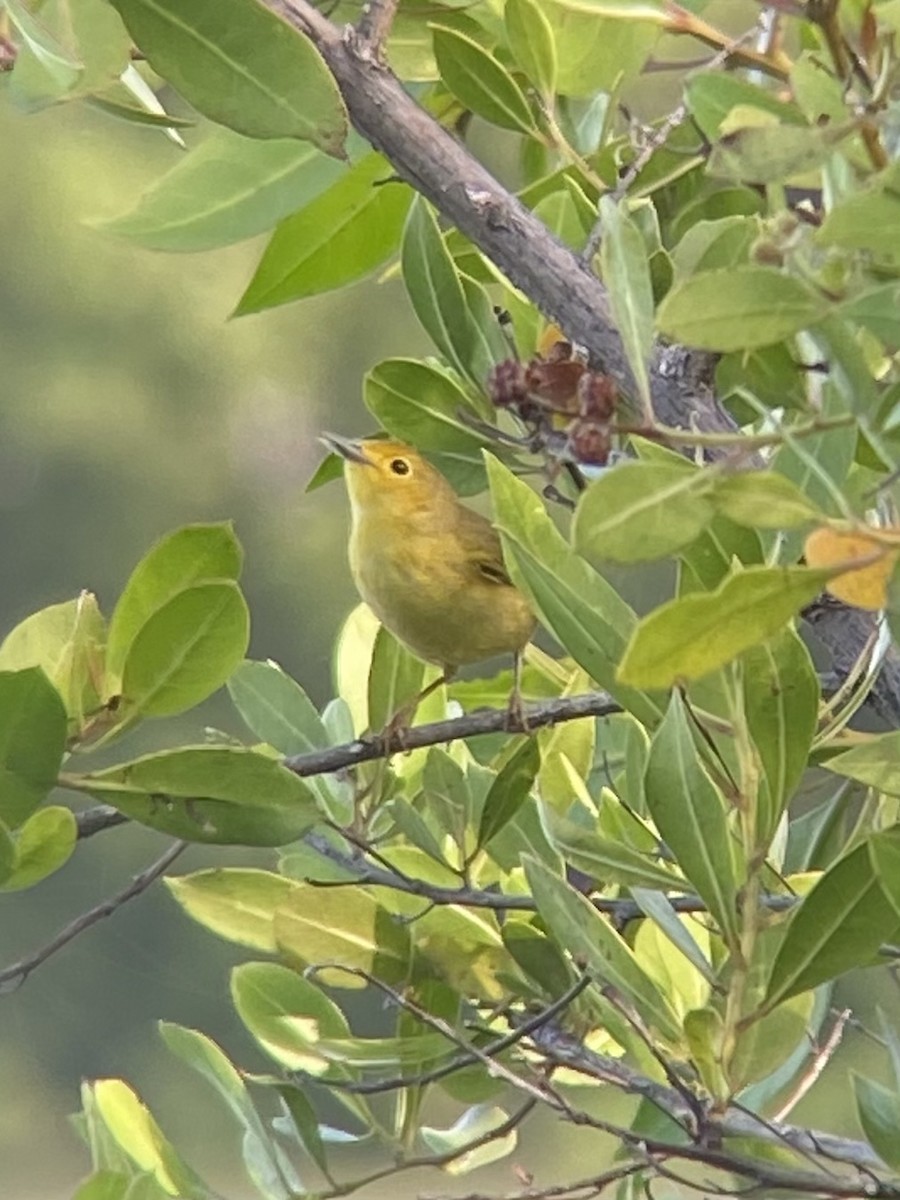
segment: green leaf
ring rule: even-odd
[[[255,662],[247,660],[239,665],[229,678],[227,684],[230,697],[250,730],[259,738],[286,756],[302,755],[334,744],[316,709],[300,685],[290,677],[274,662]],[[352,810],[352,790],[348,781],[336,774],[312,776],[308,784],[319,797],[327,814],[337,821],[340,811],[346,811],[348,821]]]
[[[882,943],[892,941],[900,927],[900,918],[874,871],[879,845],[896,849],[900,832],[896,828],[871,836],[830,867],[794,911],[772,968],[764,1005],[768,1011],[784,1000],[831,980],[851,969],[874,964]]]
[[[719,477],[715,482],[713,501],[721,513],[736,523],[760,529],[783,529],[805,524],[821,518],[821,512],[790,479],[776,471],[752,470]]]
[[[503,543],[505,561],[514,582],[528,595],[541,621],[598,685],[606,689],[641,721],[655,726],[664,710],[659,699],[634,689],[620,687],[615,671],[637,617],[611,586],[571,549],[554,525],[537,495],[496,459],[485,454],[497,527]]]
[[[106,0],[79,0],[74,5],[68,0],[56,0],[52,5],[44,4],[41,9],[42,20],[51,14],[56,15],[58,25],[65,29],[77,51],[83,67],[76,91],[77,95],[90,96],[115,84],[130,63],[131,40],[118,14]]]
[[[237,966],[231,974],[231,991],[236,1010],[250,1032],[266,1052],[284,1068],[319,1075],[328,1069],[330,1063],[315,1051],[320,1037],[333,1038],[350,1037],[350,1029],[341,1011],[313,982],[282,965],[250,962]]]
[[[679,556],[683,565],[689,569],[689,575],[707,590],[712,590],[732,571],[735,559],[745,565],[763,561],[763,553],[758,535],[717,513],[693,542],[681,549]],[[683,455],[636,436],[632,441],[639,460],[673,466],[683,470],[685,465]],[[681,571],[681,594],[685,593],[685,572]],[[713,475],[712,483],[715,490],[717,476]]]
[[[123,1172],[102,1169],[95,1172],[85,1180],[73,1195],[73,1200],[169,1200],[169,1194],[160,1187],[152,1176],[144,1174],[136,1178],[134,1174],[128,1175]]]
[[[324,1175],[328,1176],[329,1166],[324,1144],[320,1131],[318,1115],[307,1095],[297,1087],[284,1083],[276,1088],[284,1104],[293,1126],[293,1131],[304,1151]]]
[[[542,809],[542,823],[553,846],[559,851],[566,863],[585,873],[603,885],[618,884],[632,888],[637,887],[668,889],[682,885],[679,877],[656,863],[651,855],[642,853],[622,841],[607,837],[567,819],[558,817],[544,805]]]
[[[81,727],[85,717],[100,707],[100,684],[103,674],[103,655],[106,629],[94,595],[83,591],[77,599],[51,606],[29,616],[11,631],[0,646],[0,669],[14,671],[27,667],[40,667],[61,696],[67,712],[77,728]]]
[[[874,872],[900,920],[900,846],[900,828],[895,825],[870,842],[870,853]]]
[[[167,1048],[206,1080],[224,1101],[243,1129],[243,1153],[248,1170],[255,1182],[267,1184],[266,1194],[276,1200],[291,1200],[297,1193],[285,1183],[280,1148],[274,1141],[251,1100],[242,1076],[216,1043],[198,1031],[172,1023],[161,1021],[158,1027]]]
[[[528,799],[541,763],[541,754],[537,739],[528,738],[506,762],[494,780],[485,798],[480,817],[476,842],[477,850],[484,848],[498,832],[508,824]]]
[[[881,734],[827,760],[823,765],[833,772],[856,780],[868,786],[891,795],[900,795],[900,731]]]
[[[522,863],[541,918],[558,943],[576,958],[583,959],[588,969],[601,985],[614,987],[632,1002],[641,1014],[666,1038],[678,1042],[680,1035],[679,1022],[667,999],[644,971],[630,947],[588,900],[543,864],[530,856],[524,856]]]
[[[187,526],[161,538],[135,567],[115,608],[110,623],[106,657],[107,673],[112,687],[120,679],[128,650],[138,632],[155,613],[179,593],[197,583],[239,578],[242,562],[242,551],[230,523]]]
[[[857,124],[844,121],[841,125],[818,127],[771,124],[739,128],[731,132],[713,147],[708,168],[710,176],[759,185],[785,181],[793,177],[818,169],[834,154],[838,142],[855,131]]]
[[[811,993],[804,993],[780,1004],[777,1009],[740,1031],[737,1038],[734,1053],[729,1063],[729,1081],[733,1090],[742,1089],[752,1083],[766,1079],[790,1062],[793,1054],[803,1054],[808,1049],[815,996]]]
[[[627,201],[616,202],[609,196],[601,196],[599,209],[603,230],[599,259],[602,278],[609,293],[613,318],[621,336],[628,361],[637,384],[639,398],[645,411],[651,411],[651,404],[648,366],[654,342],[654,298],[646,246],[639,228],[628,212]]]
[[[681,695],[676,691],[672,695],[667,715],[652,739],[645,776],[645,796],[650,813],[661,836],[674,855],[682,871],[704,901],[730,943],[734,944],[738,935],[737,890],[741,881],[736,860],[736,845],[729,829],[728,814],[724,798],[700,763]]]
[[[896,281],[871,287],[841,304],[837,310],[837,314],[844,319],[869,331],[890,348],[897,348],[900,335],[896,319],[897,310],[900,305],[900,285]]]
[[[853,1072],[853,1083],[858,1116],[865,1135],[880,1158],[894,1171],[900,1171],[900,1095],[877,1082]]]
[[[65,776],[65,784],[115,805],[128,816],[159,831],[192,841],[216,844],[281,845],[296,839],[316,822],[319,814],[313,796],[303,781],[272,758],[238,746],[200,746],[160,752],[88,774]]]
[[[835,494],[844,485],[854,460],[856,438],[848,437],[845,428],[835,428],[782,446],[776,451],[772,464],[774,469],[794,482],[813,504],[828,515],[839,515]],[[820,413],[823,419],[846,414],[846,407],[836,388],[827,383],[823,391]],[[804,533],[793,530],[782,537],[781,562],[794,562],[801,551]]]
[[[730,576],[712,593],[692,594],[667,602],[643,619],[633,632],[621,662],[617,678],[630,687],[667,688],[681,681],[699,679],[728,663],[738,655],[778,633],[791,617],[818,595],[829,576],[828,571],[802,568],[773,568],[753,566]]]
[[[825,246],[835,246],[850,250],[868,250],[881,261],[895,263],[898,253],[897,240],[890,235],[900,218],[900,194],[897,187],[900,182],[900,164],[896,163],[878,174],[868,188],[840,199],[830,210],[815,237]]]
[[[370,728],[374,731],[382,730],[396,715],[409,706],[414,705],[423,687],[425,664],[401,644],[385,627],[380,626],[377,633],[370,666],[368,686],[368,707]]]
[[[684,957],[704,980],[711,984],[716,984],[716,976],[712,965],[685,923],[685,918],[679,915],[665,893],[642,886],[638,886],[631,889],[632,898],[644,914]],[[665,886],[672,887],[671,882]]]
[[[62,806],[47,806],[36,811],[23,823],[14,840],[15,856],[9,873],[3,878],[0,890],[7,892],[19,890],[33,886],[63,866],[71,856],[76,846],[78,831],[74,815],[70,809]]]
[[[417,198],[412,205],[403,235],[402,264],[404,282],[417,318],[450,365],[462,376],[481,389],[492,366],[508,355],[499,326],[495,320],[487,323],[476,319],[462,278],[442,236],[433,212],[424,200]]]
[[[0,820],[7,829],[15,829],[28,819],[56,783],[66,744],[67,727],[66,712],[61,698],[41,668],[31,667],[16,672],[0,671]]]
[[[826,303],[797,278],[767,267],[748,265],[725,270],[706,271],[676,283],[660,305],[657,316],[658,330],[667,337],[698,348],[724,352],[751,349],[777,342],[815,324],[826,313]]]
[[[468,1108],[450,1127],[443,1129],[421,1124],[419,1131],[423,1141],[435,1155],[455,1155],[443,1168],[449,1175],[461,1175],[495,1162],[512,1153],[518,1142],[517,1130],[513,1129],[501,1136],[487,1138],[491,1132],[500,1128],[509,1120],[509,1113],[497,1106],[481,1104]],[[476,1142],[471,1150],[465,1149]]]
[[[98,223],[100,228],[151,249],[182,252],[208,250],[257,236],[313,200],[347,171],[346,165],[321,153],[308,143],[280,139],[260,140],[245,137],[220,127],[141,195],[135,207],[119,217]]]
[[[398,358],[381,361],[368,372],[364,381],[364,404],[386,431],[426,452],[432,452],[441,470],[463,495],[483,491],[486,483],[482,450],[486,443],[485,438],[461,420],[460,413],[480,414],[469,396],[449,373],[430,363]]]
[[[698,470],[688,464],[631,461],[617,464],[592,482],[579,500],[573,524],[573,541],[578,551],[593,559],[631,563],[663,558],[692,543],[713,519],[715,512],[713,497],[714,478],[708,470]]]
[[[90,1084],[97,1114],[116,1144],[142,1169],[151,1173],[168,1195],[182,1197],[186,1200],[199,1200],[208,1196],[208,1191],[201,1181],[180,1158],[171,1143],[166,1139],[150,1112],[130,1087],[121,1079],[101,1079]]]
[[[761,226],[757,218],[740,215],[715,220],[702,220],[690,227],[675,247],[672,257],[675,274],[678,280],[712,270],[725,267],[731,268],[747,263],[750,247],[759,235]]]
[[[687,102],[692,113],[706,137],[712,142],[718,139],[722,123],[735,108],[758,110],[776,117],[782,124],[803,124],[803,116],[798,108],[779,99],[770,91],[735,75],[721,72],[695,72],[688,78],[686,89]]]
[[[178,593],[154,613],[138,631],[127,651],[122,673],[122,693],[130,711],[145,716],[167,716],[183,711],[201,702],[225,682],[244,656],[249,638],[249,614],[238,584],[228,581],[199,583]]]
[[[258,138],[297,138],[312,142],[325,152],[340,156],[347,131],[347,118],[337,85],[318,51],[309,39],[254,0],[195,0],[187,7],[179,0],[112,0],[139,48],[145,53],[153,69],[207,117],[246,136]]]
[[[215,868],[195,872],[190,875],[165,879],[164,883],[174,898],[193,919],[220,936],[241,945],[273,954],[277,951],[273,925],[275,912],[297,886],[294,881],[273,872],[250,868]]]
[[[369,274],[396,251],[413,194],[408,186],[392,177],[390,166],[376,153],[362,159],[310,203],[278,225],[249,284],[234,310],[236,316],[252,313],[345,286]]]
[[[684,1016],[684,1032],[688,1044],[690,1059],[695,1066],[704,1086],[718,1102],[727,1102],[729,1091],[722,1068],[724,1041],[724,1028],[722,1018],[719,1012],[709,1007],[703,1007],[689,1010]]]
[[[229,695],[248,727],[255,735],[285,756],[303,754],[328,746],[329,739],[318,712],[300,685],[272,661],[262,662],[246,660],[233,673],[228,682]]]
[[[771,640],[748,651],[743,659],[744,710],[749,731],[758,752],[763,771],[756,818],[759,845],[766,846],[775,833],[782,814],[793,796],[807,765],[809,751],[817,726],[820,691],[818,678],[808,650],[793,628],[788,627]]]
[[[317,976],[325,985],[358,990],[366,986],[365,978],[338,968],[342,966],[367,972],[389,983],[397,983],[405,978],[409,966],[410,947],[408,927],[398,921],[367,892],[359,888],[323,889],[310,885],[299,884],[275,914],[275,937],[280,950],[291,961],[303,966],[331,966]]]
[[[69,51],[41,20],[34,15],[22,0],[7,0],[4,6],[12,26],[20,41],[16,63],[12,76],[14,92],[27,110],[58,101],[75,89],[83,73],[83,63]]]
[[[427,751],[422,777],[422,785],[426,803],[425,816],[432,814],[441,833],[448,834],[461,845],[464,833],[472,816],[472,788],[464,770],[445,748],[435,745]]]
[[[18,32],[21,42],[10,87],[13,95],[27,110],[63,99],[89,96],[98,90],[112,86],[129,64],[130,39],[117,13],[103,0],[79,0],[75,5],[66,0],[47,0],[39,6],[32,6],[35,15],[24,5],[15,0],[8,8],[14,32]]]
[[[537,88],[545,100],[551,100],[556,90],[557,70],[557,56],[552,27],[540,5],[534,0],[506,0],[504,8],[504,19],[506,34],[511,52],[528,78]]]
[[[615,93],[626,82],[639,74],[659,35],[659,29],[651,23],[634,19],[634,7],[629,5],[630,13],[619,13],[626,19],[605,18],[609,7],[577,0],[541,0],[541,5],[553,32],[557,52],[558,70],[557,90],[566,96],[593,97],[599,92]],[[645,11],[649,5],[640,5]]]
[[[494,56],[480,46],[474,39],[459,31],[438,25],[433,25],[434,50],[441,77],[445,85],[464,107],[488,121],[503,128],[528,134],[536,131],[536,125],[526,97],[514,79]]]

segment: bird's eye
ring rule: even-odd
[[[409,462],[402,458],[394,458],[390,464],[390,468],[393,473],[399,476],[404,476],[408,474],[410,470]]]

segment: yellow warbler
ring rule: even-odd
[[[511,582],[504,567],[499,537],[489,521],[461,503],[448,481],[412,447],[394,440],[350,440],[327,434],[320,440],[345,459],[345,478],[351,504],[352,524],[349,547],[350,569],[359,592],[384,626],[417,656],[442,668],[443,676],[427,692],[453,676],[458,667],[508,652],[515,656],[515,680],[509,709],[522,720],[519,686],[522,651],[535,630],[535,617],[526,599]]]

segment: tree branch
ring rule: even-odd
[[[521,716],[507,709],[484,709],[458,717],[413,727],[385,738],[376,736],[284,759],[284,765],[302,778],[338,772],[365,762],[459,739],[497,733],[529,733],[541,728],[573,720],[606,716],[622,712],[622,707],[605,692],[593,692],[571,697],[561,697],[525,705]],[[76,815],[79,840],[128,821],[126,817],[111,805],[97,805]]]
[[[642,1076],[620,1060],[601,1055],[587,1048],[574,1036],[548,1023],[532,1034],[531,1041],[548,1062],[621,1088],[627,1092],[639,1095],[681,1120],[690,1120],[692,1114],[682,1098],[671,1088]],[[747,1110],[731,1106],[721,1116],[708,1118],[723,1137],[752,1138],[791,1149],[807,1157],[815,1156],[866,1171],[884,1169],[884,1164],[867,1143],[789,1124],[768,1121]],[[865,1185],[849,1192],[835,1190],[834,1195],[876,1195],[876,1190],[869,1193]],[[890,1195],[900,1194],[893,1188]]]
[[[433,905],[450,905],[490,910],[498,912],[537,911],[537,905],[531,895],[511,894],[468,887],[443,887],[409,876],[389,866],[375,866],[364,857],[345,854],[321,835],[310,833],[303,840],[325,858],[353,875],[353,880],[323,882],[316,885],[327,888],[363,885],[380,886],[418,897]],[[645,916],[644,910],[633,900],[587,897],[596,910],[611,916],[619,927]],[[684,914],[709,912],[708,907],[699,896],[690,894],[667,897],[674,911]],[[798,897],[787,895],[769,895],[761,898],[761,906],[769,911],[786,911],[798,903]],[[679,881],[673,877],[673,887],[678,887]]]
[[[0,970],[0,994],[12,992],[24,983],[31,972],[92,925],[116,912],[122,905],[146,891],[154,881],[162,875],[189,844],[184,841],[174,841],[163,855],[131,881],[124,889],[73,920],[45,945],[27,957]]]
[[[301,777],[330,773],[358,765],[364,762],[455,740],[494,733],[525,734],[546,726],[589,717],[600,717],[622,712],[622,707],[605,692],[593,692],[571,697],[561,697],[525,705],[522,716],[507,709],[483,709],[459,717],[412,727],[383,737],[379,735],[365,737],[351,743],[284,759],[284,765]]]
[[[586,348],[593,363],[615,378],[625,394],[635,397],[639,394],[620,335],[614,326],[606,288],[581,260],[550,233],[544,224],[472,157],[469,151],[412,99],[392,73],[372,62],[367,46],[352,27],[342,31],[305,0],[259,0],[265,6],[312,39],[333,72],[356,130],[391,162],[398,175],[428,199],[480,249],[519,288],[574,341]],[[692,352],[693,369],[674,370],[666,348],[659,346],[652,374],[652,391],[655,413],[664,423],[708,430],[734,430],[734,422],[716,403],[710,389],[714,356]],[[690,389],[703,387],[702,397]]]

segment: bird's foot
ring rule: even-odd
[[[511,732],[531,733],[531,729],[528,721],[525,702],[518,690],[513,690],[509,699],[507,711],[509,727]]]

